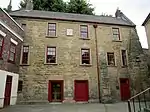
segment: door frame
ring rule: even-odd
[[[6,75],[5,88],[4,98],[4,102],[3,107],[9,106],[10,104],[11,97],[12,87],[13,76],[7,75]],[[9,95],[10,96],[6,96],[8,93],[7,92],[9,92]],[[9,89],[8,88],[9,86]],[[8,90],[7,90],[7,89],[8,89]]]
[[[87,102],[89,99],[89,84],[88,80],[74,80],[74,99],[77,103],[78,100],[76,100],[76,83],[79,82],[86,82],[87,86]]]
[[[121,80],[125,80],[128,81],[128,85],[129,93],[129,98],[131,96],[130,85],[130,79],[128,78],[121,78],[119,79],[120,83],[120,97],[122,101],[125,101],[123,97],[122,96],[122,92],[121,89],[122,91],[121,85],[122,87],[121,83],[122,85]]]
[[[49,80],[48,83],[48,101],[51,102],[52,102],[52,87],[51,89],[52,83],[56,82],[57,84],[57,82],[61,84],[61,103],[64,99],[64,81],[62,80]]]

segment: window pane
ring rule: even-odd
[[[28,54],[29,53],[25,52],[23,54],[22,60],[22,64],[28,64]]]
[[[15,46],[13,45],[11,45],[10,51],[14,53],[15,53]]]
[[[52,55],[47,55],[47,63],[56,63],[56,57]]]
[[[83,38],[87,38],[88,36],[88,34],[86,33],[81,33],[81,37]]]
[[[126,51],[127,50],[122,50],[122,62],[123,66],[126,66],[127,64]]]
[[[18,86],[18,91],[22,91],[23,81],[20,81],[19,79]]]
[[[47,60],[46,58],[47,63],[56,63],[56,48],[52,47],[48,47],[47,50]]]
[[[82,64],[90,64],[90,53],[89,49],[83,49],[81,50],[82,54]]]
[[[10,52],[9,60],[12,61],[14,61],[14,55],[15,57],[14,53]]]
[[[88,28],[87,26],[81,26],[81,31],[86,32],[87,32]]]
[[[24,46],[23,48],[23,52],[29,52],[29,47],[28,46]]]
[[[48,28],[51,29],[56,29],[56,24],[50,23],[49,22]]]
[[[80,30],[81,36],[81,38],[87,38],[88,36],[88,26],[81,25],[80,27],[81,29],[80,28],[81,32]]]
[[[119,40],[119,35],[113,35],[113,40]]]
[[[114,53],[107,53],[108,65],[113,65],[114,67],[115,63]]]
[[[115,28],[113,30],[113,34],[119,34],[119,29]]]
[[[50,31],[49,30],[48,35],[52,36],[56,36],[56,31]]]

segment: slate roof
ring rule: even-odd
[[[92,23],[109,24],[119,25],[130,26],[134,26],[135,28],[135,24],[132,24],[130,21],[124,20],[120,18],[106,16],[90,15],[78,14],[68,13],[56,12],[46,11],[30,10],[17,10],[19,11],[14,11],[9,14],[13,17],[15,17],[30,18],[47,19],[52,19],[59,20],[70,21],[85,22]]]
[[[149,13],[142,25],[143,26],[147,23],[150,18],[150,13]]]

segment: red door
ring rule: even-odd
[[[82,81],[76,80],[75,83],[75,94],[74,92],[75,96],[75,101],[88,101],[88,81],[86,80],[80,80]]]
[[[129,79],[127,78],[121,78],[120,81],[120,90],[121,94],[120,92],[121,96],[121,100],[124,100],[122,101],[127,100],[130,98],[130,90]]]
[[[10,105],[10,101],[11,93],[12,79],[12,76],[7,76],[5,88],[5,92],[4,101],[4,106],[6,106]]]
[[[49,83],[48,96],[48,101],[51,102],[62,102],[63,100],[63,80],[50,80]]]

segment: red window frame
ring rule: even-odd
[[[47,46],[46,57],[46,63],[56,63],[56,47],[51,47]],[[53,50],[52,51],[52,49],[53,49]]]
[[[116,40],[116,41],[119,40],[120,40],[120,32],[119,28],[112,28],[113,32],[113,38],[114,40]],[[117,40],[116,39],[116,38],[114,38],[114,36],[117,36],[119,38]],[[117,34],[115,31],[113,30],[117,30]]]
[[[22,55],[22,64],[28,64],[28,60],[29,50],[29,46],[23,46]]]
[[[108,52],[107,55],[108,65],[113,66],[115,66],[115,56],[113,52]]]
[[[48,36],[55,36],[56,36],[56,27],[56,23],[48,23]],[[54,28],[51,28],[50,25],[54,25]],[[53,35],[52,34],[52,32],[55,32],[55,34]]]
[[[0,47],[0,58],[2,58],[3,49],[4,45],[4,38],[0,36],[1,40],[2,39]]]
[[[122,64],[123,66],[127,66],[127,61],[126,50],[121,50],[122,56]]]
[[[82,62],[80,63],[85,64],[90,64],[90,49],[81,49],[81,60]],[[88,54],[86,54],[82,51],[87,51]]]
[[[80,34],[81,38],[86,39],[88,38],[88,29],[88,25],[80,25]],[[85,37],[82,36],[82,34],[86,34],[87,36]],[[85,29],[86,27],[86,31],[82,29]]]
[[[12,43],[11,42],[9,52],[8,61],[14,63],[15,62],[16,52],[16,45]],[[10,59],[10,56],[12,52],[14,55],[13,60]],[[11,51],[11,47],[13,46],[15,50],[13,51],[15,52]]]

